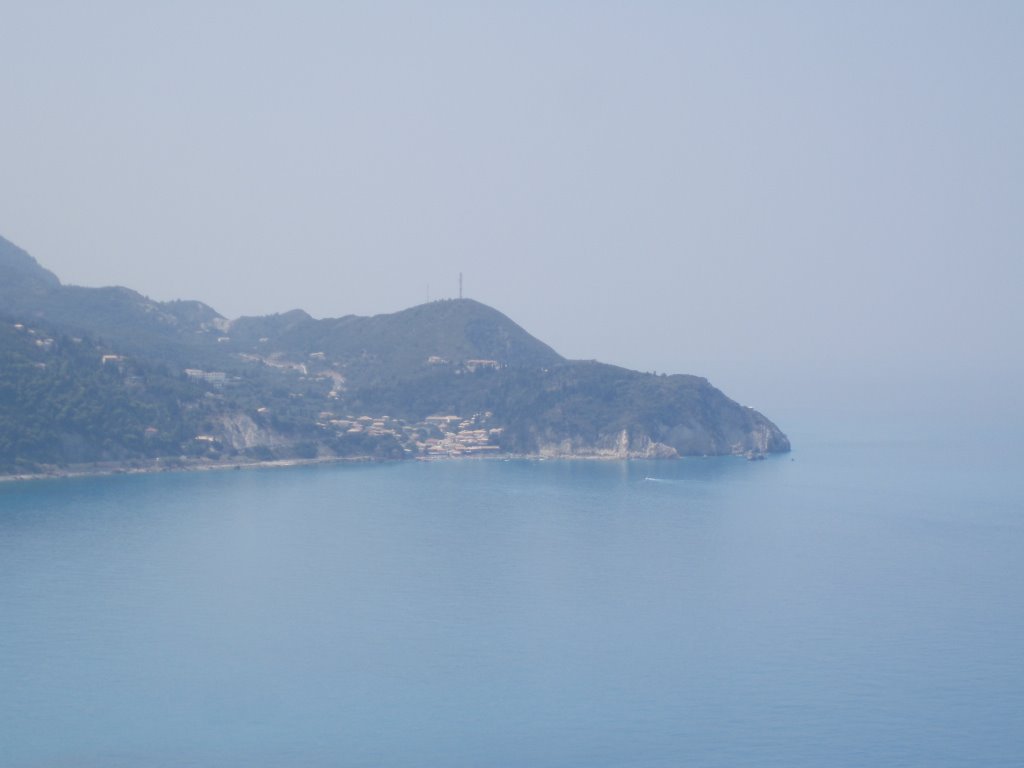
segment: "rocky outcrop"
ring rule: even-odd
[[[243,413],[224,414],[216,420],[216,437],[227,447],[240,452],[260,447],[271,448],[287,447],[292,441],[276,432],[258,424],[249,416]]]
[[[789,451],[789,440],[772,422],[756,411],[732,401],[703,378],[683,375],[656,376],[598,363],[576,361],[549,370],[531,381],[524,380],[516,389],[517,402],[506,411],[494,410],[502,417],[509,413],[509,428],[505,441],[508,449],[517,453],[543,453],[553,455],[665,458],[680,456],[760,454]]]
[[[537,453],[543,458],[595,458],[618,459],[670,459],[679,458],[679,452],[670,445],[652,440],[648,435],[631,436],[626,428],[617,434],[603,436],[596,441],[590,442],[578,436],[539,444]]]

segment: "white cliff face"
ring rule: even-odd
[[[628,430],[624,429],[617,434],[601,438],[595,443],[589,443],[580,438],[568,438],[560,441],[541,444],[538,448],[538,453],[544,458],[596,458],[619,459],[656,459],[679,458],[679,452],[669,445],[651,440],[647,435],[631,438]]]
[[[616,453],[621,456],[625,457],[629,451],[629,434],[627,429],[623,429],[620,434],[616,448]]]
[[[758,452],[763,453],[768,452],[770,443],[770,429],[765,425],[762,424],[755,426],[751,438],[754,445],[753,449]]]
[[[652,441],[648,438],[644,437],[646,444],[639,455],[634,455],[635,458],[660,459],[671,459],[681,457],[676,449],[664,443]]]
[[[258,447],[279,447],[288,445],[289,441],[274,431],[260,426],[248,415],[241,413],[223,415],[219,421],[219,436],[223,443],[234,450],[243,450]]]

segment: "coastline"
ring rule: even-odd
[[[661,457],[619,455],[612,453],[546,454],[491,453],[486,455],[477,454],[416,456],[400,459],[365,456],[298,458],[263,460],[185,460],[175,459],[173,464],[166,459],[140,460],[129,463],[104,462],[48,468],[42,471],[32,473],[0,474],[0,483],[7,483],[176,472],[198,472],[277,468],[354,463],[399,463],[407,461],[432,462],[468,460],[473,461],[630,461],[634,460],[679,461],[686,459],[729,458],[753,460],[744,454]],[[770,455],[761,454],[756,458],[763,459]]]
[[[0,483],[13,482],[63,479],[176,472],[196,472],[288,467],[324,464],[347,463],[363,463],[399,461],[369,457],[319,457],[308,459],[298,459],[210,461],[196,460],[170,464],[165,460],[155,460],[134,462],[130,465],[106,462],[55,468],[33,473],[0,474]]]

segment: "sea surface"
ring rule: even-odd
[[[330,766],[459,767],[1018,766],[1024,765],[1024,480],[1017,454],[991,447],[937,450],[933,441],[794,439],[794,453],[758,462],[721,458],[660,462],[514,461],[477,460],[148,475],[0,484],[0,765],[6,768],[323,767]]]

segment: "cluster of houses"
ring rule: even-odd
[[[467,418],[456,415],[435,415],[414,423],[387,416],[348,416],[340,418],[329,412],[322,412],[317,422],[322,429],[333,430],[339,435],[350,435],[363,434],[374,437],[393,436],[411,454],[430,457],[480,455],[500,451],[499,443],[503,428],[489,426],[493,416],[492,412],[479,413]]]
[[[34,337],[34,345],[45,351],[50,351],[55,343],[54,339],[41,335],[34,329],[28,328],[23,323],[14,323],[13,328],[17,331],[22,332]]]
[[[453,415],[442,415],[427,417],[424,423],[435,428],[441,433],[441,437],[429,437],[416,443],[420,453],[429,456],[454,456],[480,454],[501,450],[498,444],[502,431],[501,427],[487,428],[486,424],[493,415],[489,411],[466,419]]]
[[[372,436],[382,436],[389,435],[401,438],[405,429],[405,422],[385,416],[375,417],[368,416],[337,418],[331,412],[321,412],[318,423],[323,428],[333,428],[337,434],[366,434]]]

